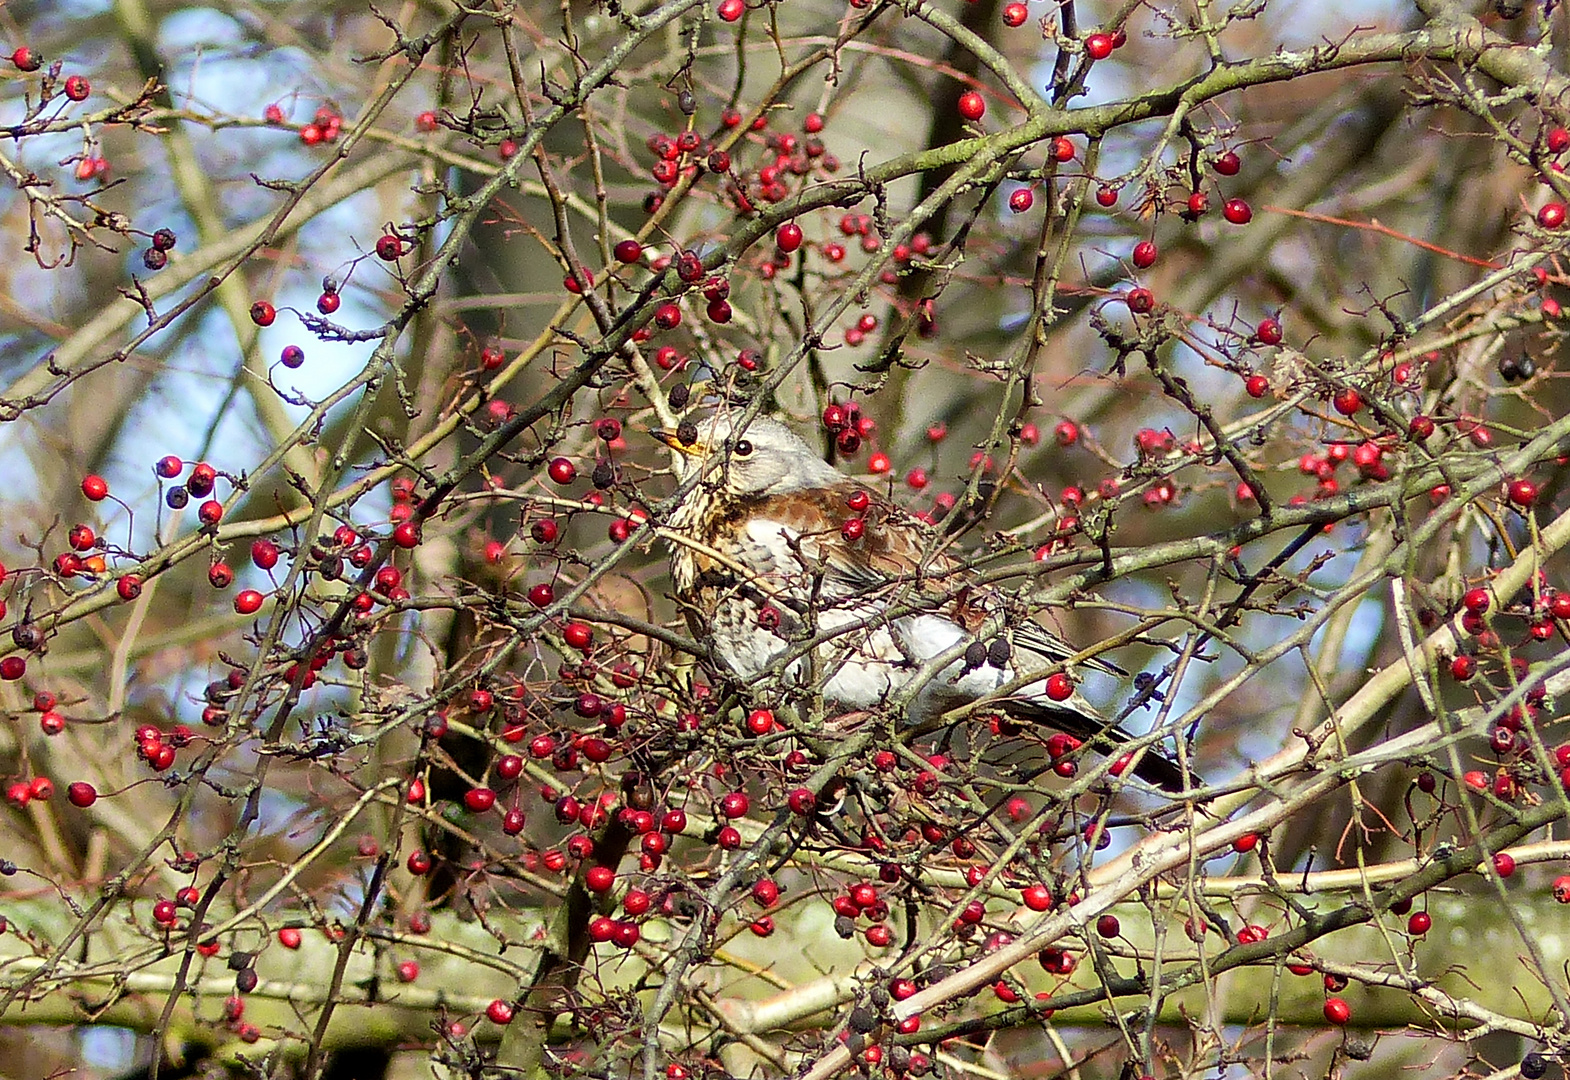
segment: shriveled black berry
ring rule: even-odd
[[[144,250],[142,254],[142,260],[145,268],[151,271],[157,271],[162,269],[167,265],[168,259],[166,252],[156,247],[151,247]]]
[[[964,659],[965,667],[972,670],[980,667],[987,662],[988,648],[980,642],[972,642],[967,648]]]
[[[1001,669],[1007,665],[1011,656],[1011,646],[1005,638],[999,637],[992,642],[987,651],[987,661],[994,667]]]
[[[871,1009],[858,1005],[852,1009],[848,1019],[848,1025],[851,1031],[863,1034],[871,1032],[876,1027],[876,1019]]]
[[[837,916],[834,922],[834,928],[837,935],[843,939],[848,940],[854,937],[855,933],[855,925],[853,920],[846,916]]]
[[[681,409],[686,407],[690,397],[690,388],[684,384],[680,384],[671,388],[668,395],[669,403],[673,409]]]
[[[1540,1053],[1533,1051],[1523,1056],[1519,1067],[1520,1075],[1526,1080],[1538,1080],[1545,1075],[1547,1066],[1546,1060]]]
[[[176,485],[166,492],[165,499],[166,505],[171,509],[178,510],[183,508],[188,504],[190,496],[188,491],[184,486]]]
[[[677,427],[677,438],[685,447],[696,443],[698,436],[697,425],[689,420],[684,420]]]

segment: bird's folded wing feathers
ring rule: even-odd
[[[955,573],[962,567],[950,554],[931,552],[932,529],[918,518],[849,481],[843,485],[773,497],[759,508],[759,515],[796,537],[801,556],[815,565],[808,568],[821,573],[820,595],[827,604],[862,599],[899,586],[913,586],[901,600],[920,610],[924,599],[970,633],[976,632],[999,607],[990,589],[969,589]],[[1016,647],[1052,665],[1064,661],[1077,651],[1035,621],[1019,620],[1007,632]],[[867,525],[864,536],[856,542],[843,541],[839,528],[854,514],[847,502],[856,493],[868,493],[869,504],[864,513]],[[1127,675],[1122,668],[1096,656],[1082,661],[1085,667],[1116,675]]]

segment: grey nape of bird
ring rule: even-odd
[[[785,424],[763,415],[741,424],[738,413],[723,409],[690,416],[674,430],[653,433],[673,451],[674,470],[685,492],[669,522],[673,582],[694,634],[740,683],[757,685],[794,642],[814,634],[824,639],[811,655],[786,663],[782,680],[796,690],[814,677],[826,703],[845,712],[875,710],[911,686],[924,664],[968,643],[986,646],[976,655],[950,661],[909,695],[908,720],[920,724],[978,700],[1018,721],[1065,732],[1106,752],[1132,737],[1110,723],[1067,681],[1046,677],[1079,651],[1035,621],[1006,618],[1006,593],[976,576],[959,557],[934,544],[932,527],[827,462]],[[1185,775],[1178,765],[1151,747],[1135,765],[1136,775],[1171,792],[1185,789]],[[1090,657],[1083,665],[1112,674],[1125,674],[1107,661]],[[1003,690],[1040,670],[1043,678]]]

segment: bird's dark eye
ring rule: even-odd
[[[753,445],[747,440],[738,440],[733,449],[736,455],[744,457],[750,455],[753,450]]]

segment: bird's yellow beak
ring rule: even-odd
[[[705,448],[700,442],[684,443],[677,433],[656,429],[649,432],[652,436],[674,450],[687,456],[700,456],[705,452]]]

